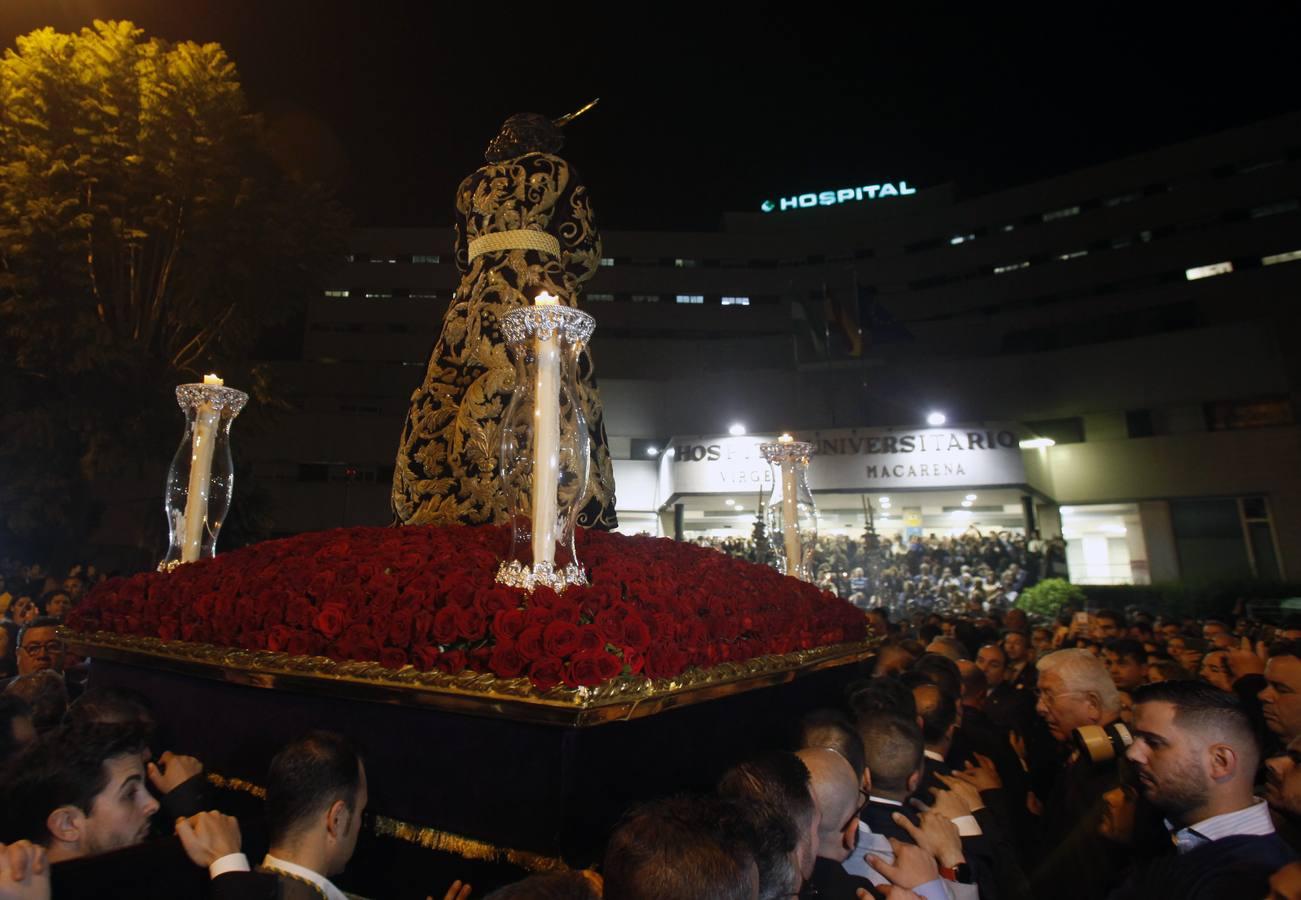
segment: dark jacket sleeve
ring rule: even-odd
[[[210,881],[207,896],[212,900],[279,900],[279,880],[274,876],[256,872],[246,871],[225,873]]]
[[[159,814],[169,826],[178,818],[186,818],[212,808],[209,798],[208,785],[205,774],[200,773],[185,781],[160,798],[161,810]]]

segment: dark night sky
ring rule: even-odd
[[[820,4],[727,5],[730,12],[701,13],[706,3],[527,4],[510,15],[494,12],[509,4],[330,0],[0,0],[2,43],[43,24],[71,31],[97,18],[126,18],[163,38],[221,42],[236,63],[252,105],[335,185],[359,224],[426,225],[447,223],[455,183],[481,162],[482,148],[506,114],[520,110],[560,115],[599,95],[602,105],[569,128],[566,154],[590,183],[601,222],[620,228],[713,228],[725,210],[752,209],[766,196],[900,178],[920,187],[951,180],[969,192],[1022,182],[1301,107],[1296,46],[1301,18],[1294,4],[1232,4],[1218,19],[1190,4],[1149,4],[1165,11],[1135,13],[1146,4],[1046,4],[993,14],[991,5],[935,6],[834,13]]]

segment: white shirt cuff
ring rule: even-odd
[[[246,872],[252,870],[245,854],[241,852],[236,852],[221,857],[214,861],[209,867],[210,878],[214,879],[223,874],[230,872]]]
[[[951,896],[943,879],[936,879],[915,887],[910,890],[914,893],[926,900],[951,900]]]
[[[950,821],[957,827],[960,837],[967,837],[978,836],[983,833],[981,828],[973,815],[965,815],[954,818]]]

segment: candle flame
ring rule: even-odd
[[[219,386],[223,386],[224,382],[222,378],[215,374],[206,374],[203,383],[206,385]]]
[[[559,304],[559,299],[546,291],[542,291],[535,297],[535,306],[554,306]]]

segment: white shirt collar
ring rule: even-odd
[[[869,803],[894,806],[902,807],[903,803],[899,801],[869,794]]]
[[[270,869],[275,869],[287,874],[296,876],[313,884],[320,888],[329,900],[348,900],[347,896],[325,877],[314,871],[295,863],[277,858],[268,853],[264,859],[263,866]]]
[[[924,749],[924,755],[933,761],[944,762],[944,756],[936,751],[929,749]]]
[[[1266,801],[1257,797],[1249,807],[1211,817],[1176,831],[1171,835],[1179,853],[1183,853],[1210,842],[1234,835],[1272,835],[1275,831]],[[1166,821],[1167,828],[1172,828],[1171,822]]]

